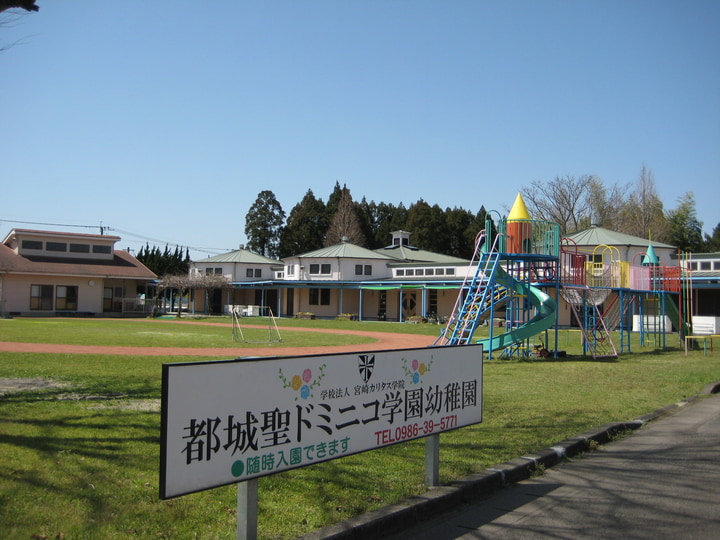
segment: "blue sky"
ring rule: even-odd
[[[261,190],[272,190],[287,214],[309,189],[325,202],[337,181],[348,186],[354,199],[409,205],[419,199],[444,207],[506,211],[519,191],[534,181],[595,173],[608,185],[636,182],[643,164],[652,171],[659,196],[669,210],[685,192],[693,191],[705,234],[720,222],[720,3],[715,0],[528,0],[482,1],[364,0],[218,1],[206,4],[181,0],[101,2],[37,0],[41,11],[23,16],[10,27],[0,28],[0,46],[18,42],[0,54],[2,141],[0,148],[0,236],[17,227],[97,232],[100,223],[124,239],[117,247],[139,249],[148,239],[191,247],[193,259],[235,248],[244,241],[245,215]],[[35,225],[28,222],[95,227],[91,229]]]

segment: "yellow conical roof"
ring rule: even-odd
[[[521,220],[529,220],[530,216],[521,193],[518,193],[507,219],[508,221]]]

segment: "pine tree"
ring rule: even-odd
[[[266,190],[259,193],[255,202],[249,210],[246,216],[245,234],[248,239],[248,249],[267,257],[277,257],[280,240],[280,233],[285,218],[285,214],[272,191]]]
[[[682,251],[695,252],[701,251],[703,247],[702,228],[702,223],[697,220],[694,197],[692,192],[688,192],[678,200],[678,207],[668,213],[668,221],[670,229],[670,243]]]
[[[312,190],[308,190],[300,203],[293,207],[281,232],[280,236],[279,257],[281,258],[316,250],[323,246],[323,242],[328,225],[326,218],[326,207],[322,200],[315,198]]]

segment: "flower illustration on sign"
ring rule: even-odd
[[[319,386],[320,382],[324,376],[324,368],[327,366],[324,364],[319,367],[317,376],[313,379],[313,372],[310,368],[305,369],[299,374],[293,375],[289,380],[284,374],[282,368],[279,369],[279,378],[283,383],[283,388],[290,388],[294,391],[299,393],[299,398],[306,399],[313,396],[312,389]],[[296,395],[294,400],[298,401],[298,395]]]
[[[422,382],[421,377],[431,370],[430,369],[433,362],[432,357],[429,363],[420,362],[416,359],[412,360],[409,367],[407,358],[402,358],[403,366],[403,370],[408,377],[410,377],[413,384],[417,384]]]

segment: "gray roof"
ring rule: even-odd
[[[417,262],[443,264],[469,264],[468,260],[456,257],[441,254],[423,250],[407,245],[393,245],[375,250],[375,253],[381,254],[387,258],[397,259],[397,263],[412,263]]]
[[[295,257],[304,258],[344,258],[367,259],[387,259],[391,257],[381,255],[373,251],[350,243],[345,242],[298,255]]]
[[[199,260],[192,261],[196,264],[215,263],[237,263],[260,264],[279,264],[278,260],[269,258],[255,253],[248,250],[243,249],[241,250],[237,250]]]
[[[601,245],[616,246],[631,246],[646,247],[651,244],[656,247],[675,249],[675,246],[654,241],[614,231],[602,227],[592,226],[587,229],[567,235],[565,235],[579,246],[597,246]]]

